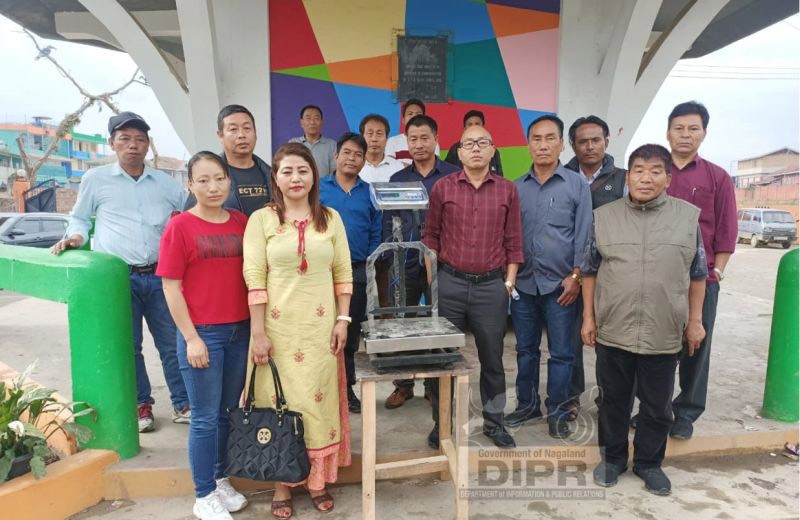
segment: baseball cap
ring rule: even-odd
[[[145,132],[149,131],[150,127],[141,116],[133,112],[125,111],[111,117],[108,124],[108,132],[110,134],[119,129],[125,127],[131,127],[139,129]]]

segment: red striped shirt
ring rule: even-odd
[[[519,199],[517,189],[511,181],[490,173],[479,187],[475,189],[463,170],[437,181],[432,190],[422,240],[425,245],[438,252],[438,260],[448,264],[458,270],[470,273],[483,273],[504,267],[510,263],[522,263],[524,259],[522,244],[522,232]]]

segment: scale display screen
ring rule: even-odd
[[[429,200],[427,191],[421,182],[391,182],[383,183],[377,182],[370,185],[371,196],[373,204],[377,209],[384,210],[398,210],[402,209],[417,210],[423,210],[427,209]]]

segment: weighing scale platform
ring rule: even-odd
[[[465,344],[465,335],[448,320],[442,317],[424,317],[414,318],[375,319],[371,325],[368,320],[361,323],[367,354],[381,354],[421,350],[427,350],[451,348],[462,348]]]

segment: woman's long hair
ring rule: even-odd
[[[281,161],[288,156],[295,156],[299,157],[308,163],[312,171],[313,177],[313,183],[308,195],[311,212],[312,221],[316,230],[321,233],[326,231],[329,215],[327,210],[320,202],[320,181],[317,166],[310,150],[304,145],[300,143],[286,143],[279,148],[272,159],[272,170],[271,175],[273,192],[272,201],[267,206],[273,208],[278,215],[280,223],[284,224],[285,204],[283,195],[277,183],[277,173],[280,169]]]

